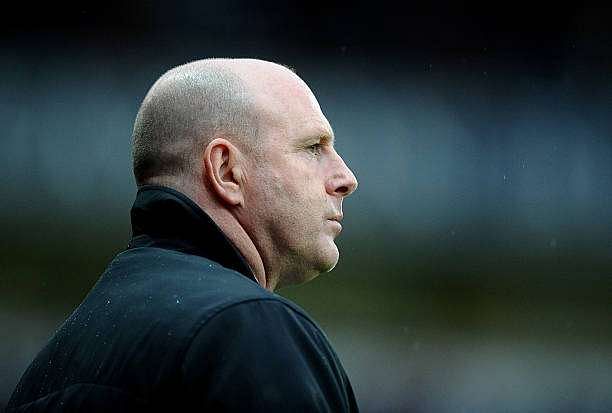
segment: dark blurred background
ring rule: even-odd
[[[345,229],[338,242],[342,253],[338,269],[308,284],[279,291],[309,311],[325,329],[351,377],[362,409],[367,412],[600,412],[612,410],[612,8],[583,5],[498,3],[470,5],[442,2],[398,6],[388,2],[252,2],[243,0],[209,3],[194,0],[180,3],[151,1],[37,5],[25,2],[0,16],[0,226],[0,410],[24,369],[65,317],[79,304],[113,255],[125,248],[130,236],[129,209],[135,193],[130,156],[131,127],[142,97],[158,76],[175,65],[206,57],[256,57],[288,64],[311,86],[336,132],[339,150],[360,181],[360,188],[345,204]]]

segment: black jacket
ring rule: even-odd
[[[28,368],[14,392],[7,407],[7,412],[36,412],[77,411],[90,412],[159,411],[314,412],[340,412],[357,411],[354,395],[345,372],[324,334],[306,313],[293,303],[260,287],[242,257],[209,217],[192,201],[178,191],[158,186],[147,186],[139,190],[132,211],[133,237],[127,250],[116,256],[83,302],[58,330]]]

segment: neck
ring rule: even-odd
[[[254,243],[247,233],[234,216],[226,209],[217,205],[210,205],[209,197],[195,196],[194,200],[213,220],[229,240],[231,241],[241,254],[249,266],[258,283],[264,288],[273,291],[275,287],[266,276],[266,272],[262,258]]]
[[[273,291],[277,283],[268,276],[261,255],[252,240],[239,222],[233,214],[225,208],[217,204],[207,192],[200,187],[192,184],[187,184],[184,182],[179,183],[174,180],[162,180],[158,179],[153,183],[174,188],[188,196],[209,216],[238,250],[250,268],[258,284],[269,291]]]
[[[268,290],[273,291],[274,287],[267,278],[263,261],[255,245],[244,229],[229,211],[222,209],[216,213],[210,212],[209,208],[203,208],[211,217],[227,237],[240,252],[249,266],[259,284]]]

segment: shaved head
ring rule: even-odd
[[[135,179],[138,186],[151,183],[176,184],[198,178],[202,171],[201,156],[207,144],[216,137],[222,136],[248,152],[256,150],[260,144],[258,134],[260,119],[255,91],[250,78],[241,67],[254,64],[284,67],[269,62],[253,61],[249,64],[250,59],[207,59],[186,64],[172,69],[159,78],[151,88],[142,103],[135,121],[133,133],[133,163]]]

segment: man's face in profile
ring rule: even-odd
[[[339,252],[334,240],[341,232],[342,206],[343,198],[353,192],[357,185],[356,178],[335,150],[332,130],[310,90],[304,84],[303,88],[288,92],[284,99],[293,103],[267,111],[268,121],[262,132],[263,147],[260,156],[252,163],[251,188],[247,196],[245,207],[254,211],[255,217],[251,231],[255,233],[259,245],[266,245],[272,256],[280,265],[282,277],[279,281],[278,286],[304,282],[323,272],[332,270],[339,259]]]

